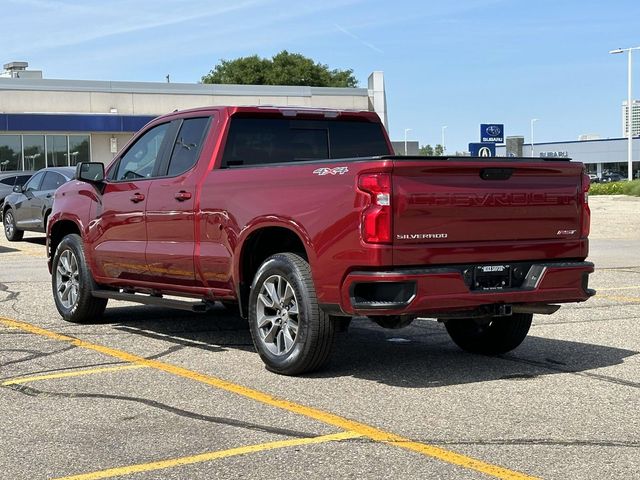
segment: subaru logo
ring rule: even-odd
[[[501,132],[501,128],[499,126],[495,125],[491,125],[486,128],[486,130],[487,134],[492,137],[496,137],[500,136]]]

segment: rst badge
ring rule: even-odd
[[[325,167],[314,170],[313,173],[314,174],[321,176],[330,175],[342,175],[348,172],[348,167],[344,166],[339,166],[341,167],[329,168]]]

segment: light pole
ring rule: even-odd
[[[409,128],[405,128],[407,129],[404,129],[404,155],[407,156],[407,133],[413,130]]]
[[[443,156],[445,152],[446,154],[445,134],[445,130],[447,129],[447,126],[442,126],[441,130],[442,136],[442,140]]]
[[[624,52],[628,52],[628,83],[627,110],[628,146],[627,150],[628,172],[628,181],[633,179],[632,163],[633,165],[632,156],[632,141],[633,137],[632,118],[632,50],[640,50],[640,46],[636,47],[634,47],[623,49],[621,48],[609,51],[610,54],[619,54]]]
[[[533,158],[534,154],[534,123],[538,121],[537,117],[533,119],[531,119],[531,155]]]

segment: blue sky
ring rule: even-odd
[[[627,55],[608,55],[610,49],[640,45],[640,1],[537,1],[461,0],[448,2],[360,0],[291,1],[287,0],[140,0],[87,1],[1,0],[3,26],[0,30],[1,61],[28,60],[31,68],[43,70],[46,78],[146,81],[162,81],[169,73],[173,82],[196,82],[220,60],[256,54],[267,58],[284,49],[302,54],[335,68],[352,68],[363,87],[374,69],[385,72],[391,138],[403,139],[405,128],[410,128],[409,139],[432,145],[441,141],[441,126],[446,125],[447,151],[466,150],[467,143],[479,140],[479,123],[505,123],[506,135],[523,135],[528,143],[531,118],[539,119],[535,127],[535,142],[572,140],[585,133],[595,133],[605,137],[621,137],[621,101],[627,97]],[[634,61],[635,97],[640,99],[640,51]]]

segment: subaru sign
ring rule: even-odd
[[[480,133],[481,142],[502,143],[504,142],[504,124],[481,124]]]
[[[496,157],[496,148],[495,143],[487,142],[483,142],[481,143],[469,143],[469,147],[470,155],[474,157]]]

